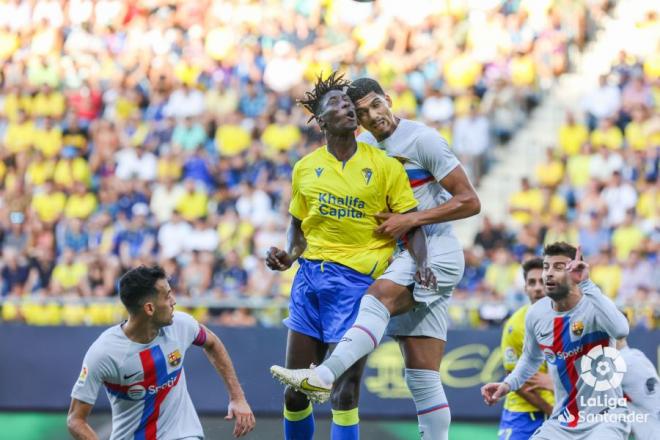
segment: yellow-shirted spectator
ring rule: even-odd
[[[521,54],[513,57],[510,63],[511,78],[511,82],[514,86],[522,88],[528,88],[533,86],[536,81],[536,71],[534,57],[530,54]]]
[[[206,216],[208,208],[208,195],[203,191],[196,189],[194,180],[188,179],[185,183],[185,193],[180,197],[176,208],[178,212],[180,212],[183,218],[188,221],[192,221]]]
[[[11,153],[19,153],[28,150],[33,143],[34,138],[35,126],[33,121],[27,119],[25,112],[19,111],[18,119],[16,121],[8,123],[4,141],[7,150]]]
[[[90,325],[108,325],[117,322],[117,313],[115,304],[110,302],[105,302],[101,303],[93,303],[88,307],[87,312],[87,318],[89,321]]]
[[[47,181],[53,178],[55,169],[55,162],[52,160],[46,160],[41,152],[37,150],[30,161],[25,174],[26,182],[33,186],[42,186]]]
[[[56,190],[52,181],[46,181],[44,191],[34,195],[32,199],[31,206],[33,210],[41,221],[47,223],[53,223],[57,221],[64,211],[67,201],[66,195],[62,192]]]
[[[65,97],[61,92],[52,90],[48,85],[44,85],[39,93],[33,98],[31,111],[33,116],[40,117],[46,117],[46,116],[58,118],[64,114],[65,108]]]
[[[660,191],[648,184],[644,184],[638,191],[639,197],[637,202],[636,211],[639,217],[646,220],[657,220],[660,214]]]
[[[482,70],[481,64],[470,55],[464,52],[449,60],[445,66],[444,72],[447,83],[448,86],[453,89],[463,90],[471,87],[475,85],[479,78]]]
[[[176,65],[174,72],[176,78],[182,83],[192,87],[197,83],[197,79],[201,71],[199,65],[195,63],[190,63],[183,60]]]
[[[520,190],[512,195],[509,201],[509,211],[513,219],[520,225],[526,225],[530,223],[535,215],[537,215],[543,209],[543,196],[541,192],[538,188],[532,188],[527,178],[523,178],[521,181],[521,190]]]
[[[583,124],[576,122],[573,114],[569,112],[566,116],[566,121],[560,128],[558,141],[560,149],[564,154],[570,157],[576,155],[580,152],[582,145],[586,143],[589,139],[589,132],[587,127]]]
[[[660,76],[660,46],[656,51],[646,56],[644,60],[643,67],[644,74],[648,80],[652,81],[657,80]],[[657,106],[657,100],[656,103]]]
[[[552,217],[553,221],[547,223],[550,225],[544,239],[544,245],[546,246],[552,243],[560,242],[571,243],[579,243],[579,238],[578,231],[575,226],[568,223],[564,215],[556,215]]]
[[[520,269],[520,265],[510,260],[509,252],[505,248],[500,248],[495,251],[492,263],[487,267],[484,279],[487,286],[491,288],[499,297],[504,296],[511,287],[515,284],[515,280],[519,275]]]
[[[182,160],[172,151],[168,151],[159,158],[157,165],[157,176],[159,181],[163,180],[178,181],[182,174]]]
[[[232,121],[226,124],[222,124],[217,128],[215,136],[216,147],[222,156],[233,156],[246,150],[251,145],[251,137],[249,132],[243,127],[235,123],[236,119],[232,116]]]
[[[556,187],[562,180],[564,176],[564,166],[562,162],[554,157],[553,150],[551,147],[546,150],[546,160],[541,162],[536,169],[536,178],[541,186],[550,187]]]
[[[87,280],[87,266],[84,262],[75,260],[73,251],[67,248],[63,252],[60,260],[53,270],[51,281],[51,289],[54,294],[59,294],[73,291],[85,295],[89,293],[89,288]]]
[[[0,61],[4,62],[8,60],[14,53],[20,45],[19,37],[17,34],[6,29],[0,29]]]
[[[590,278],[601,287],[602,291],[610,298],[615,298],[621,285],[622,273],[621,265],[612,261],[610,253],[608,250],[603,250],[597,257],[590,270]]]
[[[205,94],[205,108],[207,112],[217,117],[223,117],[238,110],[239,96],[237,91],[233,88],[229,87],[221,90],[215,88],[208,90]]]
[[[247,221],[242,221],[232,213],[230,218],[224,217],[218,224],[217,230],[220,243],[219,248],[222,253],[226,254],[233,250],[237,252],[242,257],[249,255],[251,242],[255,231],[255,227]]]
[[[646,123],[645,112],[643,108],[635,108],[632,112],[632,120],[625,128],[625,141],[630,149],[644,151],[649,145],[650,140],[648,134],[649,129]]]
[[[56,325],[60,325],[62,322],[62,307],[55,302],[45,303],[47,304],[41,304],[33,302],[28,302],[23,305],[22,310],[23,315],[27,324],[32,325],[39,325],[43,326]]]
[[[590,170],[592,159],[592,150],[590,144],[584,144],[581,153],[577,155],[568,158],[566,170],[571,185],[577,188],[583,188],[591,180],[590,175]]]
[[[302,138],[300,130],[297,125],[287,123],[286,113],[280,110],[275,113],[274,122],[266,127],[261,137],[262,142],[270,154],[275,154],[280,151],[288,151],[298,144]]]
[[[14,87],[16,88],[11,88],[5,96],[4,99],[2,111],[9,121],[13,122],[18,120],[21,109],[20,95],[20,91],[18,87]]]
[[[33,140],[34,147],[41,152],[47,158],[52,158],[59,154],[63,146],[63,142],[62,129],[57,125],[55,125],[52,119],[49,117],[44,120],[44,127],[35,130]]]
[[[547,222],[551,222],[552,219],[556,217],[562,217],[566,215],[568,207],[565,199],[561,195],[554,192],[548,188],[543,188],[542,193],[543,205],[540,213],[542,221]]]
[[[622,148],[624,139],[621,130],[614,124],[612,120],[605,118],[601,122],[598,128],[597,128],[591,133],[590,140],[592,145],[596,148],[600,148],[604,147],[612,150],[616,150]]]
[[[612,237],[612,244],[616,258],[620,261],[625,261],[628,257],[631,251],[636,250],[643,246],[645,238],[645,234],[638,226],[634,224],[634,214],[630,212],[626,214],[624,222],[614,230]]]
[[[68,218],[72,218],[87,219],[96,209],[97,205],[97,201],[96,197],[93,193],[87,192],[86,187],[83,183],[79,182],[75,184],[75,191],[68,199],[65,208],[65,216]]]
[[[418,109],[417,101],[413,92],[404,86],[404,90],[396,91],[391,95],[392,103],[392,112],[398,115],[405,117],[413,118],[416,116]]]
[[[77,149],[72,147],[66,147],[63,152],[62,157],[56,164],[53,177],[56,184],[66,188],[72,188],[78,181],[88,188],[91,183],[92,173],[88,162],[84,158],[76,157]]]

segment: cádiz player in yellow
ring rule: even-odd
[[[319,78],[314,88],[301,102],[313,115],[326,137],[327,144],[302,158],[294,167],[292,181],[292,198],[289,209],[292,219],[288,234],[286,251],[271,247],[267,256],[267,267],[276,270],[287,270],[297,258],[301,262],[292,287],[289,310],[291,315],[284,321],[289,329],[286,353],[286,368],[299,369],[322,362],[328,350],[332,350],[353,324],[358,312],[361,298],[375,279],[383,273],[395,248],[393,238],[375,233],[378,226],[376,214],[384,212],[404,213],[413,210],[417,204],[403,166],[378,148],[356,141],[355,132],[358,124],[354,105],[345,92],[350,83],[334,72],[325,80]],[[333,416],[331,436],[332,440],[353,440],[359,438],[358,398],[360,381],[366,357],[355,364],[335,382],[330,397]],[[305,394],[287,388],[285,392],[284,435],[287,440],[306,440],[314,438],[314,422],[310,400]],[[408,235],[409,251],[415,255],[419,279],[426,285],[436,279],[426,266],[426,241],[422,229],[417,229]]]
[[[505,401],[498,433],[499,440],[528,440],[536,430],[552,414],[554,403],[553,386],[545,362],[528,383],[516,392],[509,393]],[[526,305],[515,312],[506,323],[503,330],[501,345],[504,369],[509,373],[513,370],[517,361],[522,354],[525,328],[525,319],[530,306]],[[525,284],[525,291],[532,305],[545,296],[542,277],[543,267],[543,259],[536,257],[523,262],[523,272]]]

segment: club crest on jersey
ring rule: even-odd
[[[324,170],[324,168],[319,167],[315,169],[315,172],[317,176],[317,178],[320,177],[320,176]]]
[[[577,336],[581,336],[584,330],[584,325],[582,321],[577,321],[572,324],[571,329],[573,334]]]
[[[83,364],[78,380],[78,382],[82,384],[83,383],[85,382],[88,375],[88,369],[85,364],[84,366]]]
[[[168,354],[167,358],[169,363],[172,367],[174,367],[178,366],[181,362],[181,355],[178,349],[177,349],[172,352],[172,353]]]
[[[369,184],[373,174],[372,170],[369,168],[363,168],[362,171],[363,176],[367,185]]]

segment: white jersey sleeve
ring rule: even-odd
[[[193,345],[202,346],[206,340],[207,335],[203,327],[199,324],[197,320],[187,313],[176,311],[174,314],[174,318],[178,324],[174,327],[177,331],[179,340],[180,340],[186,349]]]
[[[595,314],[598,324],[607,332],[610,337],[618,339],[627,336],[629,332],[629,326],[626,317],[618,309],[614,303],[602,293],[598,286],[588,279],[579,284],[580,289],[585,297],[593,307],[597,313]]]
[[[423,168],[431,172],[437,182],[443,179],[460,164],[456,157],[450,149],[446,140],[441,136],[439,132],[424,126],[425,130],[420,130],[420,134],[417,140],[417,149],[419,161]]]
[[[103,382],[111,373],[111,360],[103,348],[101,344],[93,343],[88,350],[84,358],[80,374],[72,390],[71,397],[91,405],[95,404],[99,390],[103,384]]]
[[[544,356],[536,340],[534,327],[536,319],[533,306],[528,313],[525,320],[525,333],[522,354],[514,369],[504,380],[510,387],[511,391],[515,391],[521,388],[523,384],[533,376],[539,369],[544,360]]]

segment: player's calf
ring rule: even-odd
[[[405,373],[405,379],[409,389],[413,396],[417,412],[420,434],[421,439],[443,440],[447,440],[451,418],[450,410],[444,390],[440,378],[439,371],[411,369],[406,368]]]

